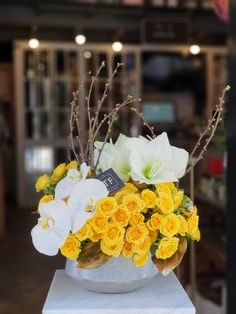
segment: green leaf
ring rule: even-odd
[[[54,195],[55,193],[55,186],[51,184],[48,184],[46,188],[44,190],[45,195]]]

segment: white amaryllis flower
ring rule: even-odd
[[[77,183],[73,188],[70,194],[67,204],[67,209],[70,216],[72,228],[73,233],[79,230],[85,224],[88,219],[92,217],[95,211],[95,206],[97,201],[102,198],[108,195],[108,191],[106,185],[102,182],[96,179],[90,178],[92,179],[85,179]]]
[[[164,131],[162,134],[158,136],[154,139],[149,141],[144,141],[139,145],[133,145],[132,150],[130,155],[131,173],[132,179],[141,183],[154,184],[162,183],[167,182],[175,182],[184,175],[188,160],[188,153],[184,149],[180,149],[176,147],[170,145],[167,135]]]
[[[130,179],[131,166],[130,165],[130,154],[133,146],[139,145],[145,141],[149,141],[143,137],[135,138],[129,138],[122,134],[120,134],[115,144],[113,146],[112,142],[106,143],[102,152],[99,163],[98,168],[104,171],[111,167],[123,181],[126,182]],[[97,150],[95,150],[95,161],[98,157],[98,151],[102,146],[103,142],[95,142],[95,146]]]
[[[36,249],[41,253],[46,255],[53,256],[57,254],[60,247],[62,246],[70,232],[71,227],[70,220],[67,210],[65,202],[60,200],[53,200],[46,203],[40,203],[39,208],[40,217],[38,220],[38,224],[33,228],[31,232],[32,238],[33,243]]]
[[[80,170],[74,169],[72,169],[68,170],[66,177],[62,179],[62,180],[58,182],[55,188],[55,198],[56,200],[61,199],[61,200],[66,198],[69,196],[72,189],[75,184],[82,180],[86,178],[90,169],[91,168],[85,164],[87,163],[82,163],[80,167]]]

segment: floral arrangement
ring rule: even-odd
[[[74,98],[71,104],[69,142],[69,164],[63,163],[57,166],[50,175],[46,174],[40,177],[36,183],[36,192],[43,191],[44,195],[39,201],[38,210],[39,217],[38,223],[32,230],[32,238],[35,248],[41,253],[51,256],[55,255],[60,251],[66,258],[76,260],[79,268],[94,268],[106,263],[112,256],[117,257],[121,255],[128,259],[132,259],[135,266],[139,267],[145,264],[151,256],[154,263],[165,276],[180,263],[186,251],[188,240],[200,240],[199,219],[196,206],[177,184],[178,180],[191,170],[202,157],[221,119],[225,93],[228,87],[224,91],[216,110],[205,131],[200,135],[196,145],[190,155],[185,150],[170,145],[166,132],[156,136],[153,129],[144,120],[143,115],[134,107],[130,108],[144,121],[152,136],[127,137],[121,133],[114,144],[109,137],[114,123],[121,108],[132,103],[136,103],[140,101],[129,96],[121,103],[115,105],[111,112],[100,117],[101,109],[104,103],[113,77],[121,65],[119,64],[105,86],[103,95],[97,104],[97,111],[92,114],[90,107],[90,99],[94,83],[101,70],[106,64],[102,64],[95,76],[91,78],[91,86],[85,101],[87,107],[89,128],[87,133],[86,146],[82,140],[79,118],[80,106],[78,92],[74,93]],[[105,183],[98,179],[98,175],[112,168],[123,182],[123,187],[111,194]],[[99,131],[103,124],[107,125],[107,132],[103,141],[97,141]]]

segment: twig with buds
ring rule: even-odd
[[[154,132],[154,127],[150,126],[145,119],[142,112],[139,112],[137,108],[132,107],[131,109],[134,113],[138,115],[141,120],[143,121],[143,124],[146,128],[147,127],[151,134],[151,138],[153,139],[156,138],[156,134]],[[141,101],[141,99],[138,100]]]
[[[223,106],[225,102],[225,95],[227,91],[229,91],[230,87],[228,84],[224,89],[222,95],[219,99],[219,104],[215,105],[215,110],[212,118],[208,120],[208,124],[205,130],[200,134],[196,144],[193,149],[189,157],[188,166],[185,173],[186,175],[189,171],[190,173],[191,168],[195,166],[203,157],[212,139],[219,124],[222,120]],[[200,151],[195,158],[194,156],[195,154],[198,150],[199,149],[201,150]],[[205,138],[206,138],[205,143],[202,147],[202,143]],[[207,138],[205,137],[209,134]]]
[[[118,63],[114,71],[111,76],[107,81],[104,88],[103,93],[100,100],[98,100],[96,111],[92,117],[90,103],[91,99],[91,95],[93,91],[94,85],[101,71],[105,66],[105,62],[102,63],[95,75],[91,77],[91,81],[89,90],[88,95],[86,98],[88,121],[89,126],[88,133],[87,143],[85,152],[82,143],[81,132],[79,120],[79,111],[80,107],[79,102],[79,91],[73,93],[73,100],[71,104],[71,108],[69,122],[69,150],[73,150],[72,151],[76,159],[80,164],[85,161],[86,163],[90,164],[92,171],[95,171],[99,163],[100,157],[106,143],[109,137],[114,123],[117,119],[117,115],[122,108],[132,103],[134,103],[141,100],[134,99],[130,96],[125,100],[121,103],[117,104],[108,114],[104,114],[103,118],[100,121],[99,115],[107,97],[107,93],[112,81],[118,70],[123,64]],[[98,158],[96,161],[96,165],[94,165],[94,143],[96,139],[99,134],[101,127],[107,122],[107,129],[104,141],[102,147],[99,151]],[[76,149],[74,141],[74,123],[76,126],[76,131],[77,147],[80,153],[78,154],[76,153]],[[69,159],[71,159],[70,154],[69,155]]]
[[[94,142],[96,137],[97,136],[102,125],[107,121],[108,125],[107,133],[106,133],[104,141],[100,150],[99,151],[98,157],[94,168],[96,170],[98,166],[102,152],[110,134],[114,123],[117,119],[117,116],[120,110],[124,107],[132,103],[139,101],[139,100],[132,98],[132,96],[128,96],[127,99],[120,104],[116,104],[116,106],[107,116],[106,114],[99,124],[95,132],[94,137]]]

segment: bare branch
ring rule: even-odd
[[[91,96],[93,89],[94,84],[99,75],[101,71],[105,66],[105,62],[102,62],[102,63],[99,68],[94,77],[93,75],[92,78],[89,90],[88,96],[86,97],[87,107],[87,111],[89,127],[88,134],[88,141],[86,146],[85,157],[85,158],[89,158],[89,156],[87,156],[89,152],[90,147],[89,143],[92,136],[93,131],[92,124],[91,109],[90,102]]]
[[[143,115],[143,113],[139,112],[137,108],[132,107],[131,110],[136,113],[143,122],[143,124],[146,128],[147,127],[151,134],[152,139],[156,138],[156,134],[154,132],[154,127],[150,126],[145,119]],[[140,100],[141,102],[141,99]]]
[[[219,99],[219,104],[215,106],[215,111],[212,118],[208,121],[208,124],[206,128],[202,134],[200,134],[200,135],[195,146],[194,146],[193,150],[190,155],[188,163],[189,165],[186,170],[185,174],[187,174],[203,157],[212,139],[219,124],[222,119],[223,108],[225,101],[225,96],[226,92],[231,88],[227,85],[224,89],[222,93],[222,95]],[[207,135],[209,133],[210,133],[203,146],[202,148],[202,142]],[[196,157],[194,157],[195,152],[201,147],[200,151]]]
[[[79,159],[77,155],[74,143],[73,130],[74,132],[74,123],[75,117],[74,112],[76,104],[76,93],[73,93],[73,101],[71,103],[70,113],[69,122],[69,142],[70,142],[69,146],[72,151],[74,155],[74,156],[80,165]]]
[[[102,152],[110,134],[112,129],[112,127],[117,118],[117,116],[120,110],[127,105],[135,102],[139,100],[135,99],[133,99],[130,95],[123,103],[119,104],[117,104],[115,108],[107,115],[101,121],[94,135],[94,142],[96,138],[102,125],[108,120],[108,127],[106,135],[104,141],[100,150],[99,151],[98,158],[95,165],[94,170],[96,171],[97,168],[101,157]]]

